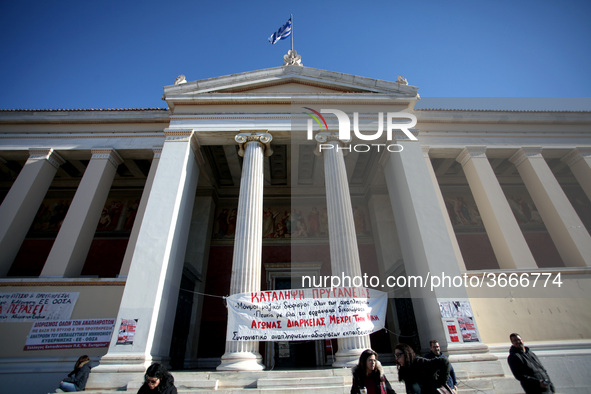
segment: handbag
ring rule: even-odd
[[[451,389],[447,384],[437,388],[437,393],[440,394],[455,394],[455,390]]]

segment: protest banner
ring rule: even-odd
[[[69,319],[71,315],[79,295],[78,292],[18,292],[14,293],[0,293],[0,322],[22,322],[44,320],[62,320]]]
[[[76,349],[106,347],[109,345],[115,321],[115,319],[105,319],[100,318],[96,319],[63,320],[59,321],[43,321],[35,322],[30,331],[25,344],[24,350]]]
[[[236,294],[226,298],[228,311],[228,327],[226,339],[230,341],[281,341],[341,338],[366,335],[384,328],[387,302],[387,294],[373,289],[348,287],[349,288],[322,288],[264,291],[249,293]]]

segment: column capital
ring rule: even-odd
[[[107,160],[116,168],[123,163],[123,159],[121,157],[114,148],[94,148],[90,150],[92,154],[91,160]]]
[[[163,147],[161,146],[154,146],[153,145],[152,150],[154,154],[154,159],[160,159],[162,153]]]
[[[334,143],[341,147],[347,147],[352,140],[343,140],[339,139],[339,133],[331,132],[319,132],[314,137],[317,143],[314,153],[318,156],[322,155],[321,154],[320,146],[321,144]]]
[[[177,129],[167,128],[164,130],[165,138],[165,142],[189,142],[192,148],[195,153],[199,152],[199,145],[193,129],[192,128],[186,129]]]
[[[250,132],[241,132],[235,136],[235,140],[239,145],[240,148],[238,154],[242,157],[244,156],[246,145],[251,142],[255,142],[259,143],[264,147],[264,156],[271,156],[273,152],[270,146],[270,143],[273,139],[272,135],[264,131],[254,131]]]
[[[591,147],[577,147],[571,151],[560,160],[564,162],[569,165],[569,167],[574,165],[580,160],[586,157],[591,157]]]
[[[60,156],[51,148],[30,148],[29,151],[29,160],[46,160],[57,169],[63,164],[65,163],[65,160]]]
[[[470,158],[487,158],[486,154],[487,146],[466,146],[458,156],[455,160],[463,166],[468,162]]]
[[[422,145],[421,147],[423,154],[426,159],[429,159],[429,152],[431,148],[430,146],[426,145]]]
[[[536,157],[542,157],[541,152],[542,154],[542,147],[523,147],[510,157],[509,161],[513,163],[516,167],[523,163],[527,158]]]

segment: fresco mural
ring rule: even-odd
[[[470,191],[468,188],[454,188],[452,189],[442,190],[444,201],[455,232],[484,232],[484,226],[480,214]]]
[[[263,207],[262,227],[263,239],[269,241],[290,238],[328,238],[328,217],[326,208],[315,205],[293,207],[289,205],[278,205],[267,205]],[[222,240],[233,240],[236,231],[237,207],[218,207],[216,211],[213,232],[213,239]],[[370,236],[370,226],[366,209],[359,206],[353,206],[353,213],[356,232],[358,236]]]
[[[73,199],[45,199],[42,203],[37,213],[31,228],[31,231],[36,232],[40,232],[57,233],[59,230],[67,213],[69,207]]]
[[[108,198],[103,209],[96,229],[97,233],[114,233],[127,232],[131,231],[138,209],[141,195],[136,196],[129,196],[118,198]],[[43,201],[37,213],[30,230],[30,235],[44,236],[58,232],[66,216],[68,210],[72,202],[72,199],[54,198],[50,198]]]
[[[542,219],[533,201],[527,192],[528,191],[523,189],[509,188],[511,189],[504,190],[507,200],[520,227],[524,232],[531,231],[545,231],[546,229]]]
[[[442,187],[442,192],[448,213],[455,231],[457,233],[484,232],[484,226],[474,199],[468,186]],[[503,186],[502,188],[508,203],[520,227],[524,233],[531,232],[547,232],[542,218],[527,190],[522,184],[513,186]],[[562,188],[587,230],[591,232],[591,202],[584,192],[580,187],[566,185]]]

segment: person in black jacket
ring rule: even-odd
[[[366,349],[360,356],[358,364],[352,368],[353,382],[351,390],[351,394],[395,394],[395,393],[385,376],[380,362],[377,360],[378,356],[376,352],[370,349]]]
[[[438,388],[446,386],[450,371],[450,364],[447,358],[440,358],[428,359],[417,356],[412,348],[408,345],[400,342],[395,348],[395,356],[398,367],[399,381],[404,381],[407,394],[430,394],[437,393]]]
[[[508,363],[512,372],[516,379],[520,381],[522,387],[526,394],[535,393],[554,393],[554,387],[547,372],[535,354],[529,348],[525,346],[519,334],[513,333],[509,335],[512,345],[509,352]]]
[[[441,348],[437,340],[430,340],[430,352],[424,355],[424,358],[431,359],[439,357],[446,358],[446,356],[441,352]],[[450,374],[447,383],[448,386],[452,391],[457,392],[457,381],[454,369],[450,362]]]
[[[81,391],[85,390],[87,380],[91,369],[90,364],[90,358],[86,355],[82,355],[77,361],[75,365],[74,370],[69,373],[68,376],[61,381],[59,387],[55,392],[72,392]]]
[[[138,394],[177,394],[177,390],[174,384],[174,378],[163,365],[154,362],[147,370],[144,377],[144,384],[139,388]]]

